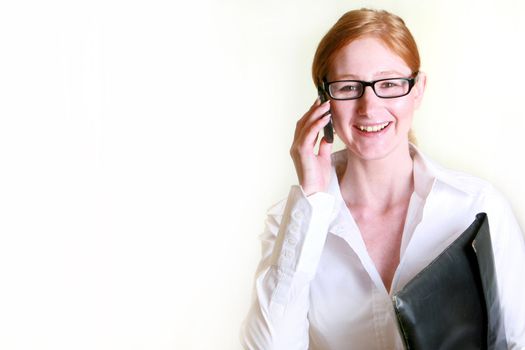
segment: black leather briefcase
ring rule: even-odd
[[[399,327],[407,349],[424,350],[453,350],[488,349],[492,350],[507,349],[506,339],[500,309],[492,248],[487,215],[481,212],[469,227],[431,263],[393,297]]]

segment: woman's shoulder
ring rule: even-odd
[[[491,182],[478,176],[462,171],[448,168],[420,153],[419,153],[425,168],[429,175],[433,177],[435,181],[445,186],[451,187],[468,195],[476,196],[483,195],[499,195],[499,193]]]
[[[493,192],[495,189],[491,182],[487,180],[469,173],[452,169],[447,168],[437,165],[436,174],[437,174],[436,179],[456,188],[464,192],[474,195],[478,195],[482,193],[486,193]]]

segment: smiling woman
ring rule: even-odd
[[[329,70],[326,75],[328,91],[332,99],[331,106],[335,130],[345,145],[352,150],[352,154],[369,159],[382,158],[395,150],[400,157],[407,156],[407,136],[412,124],[413,112],[422,99],[425,86],[425,74],[418,71],[420,67],[409,67],[402,58],[392,52],[381,40],[374,37],[364,37],[354,41],[340,49],[335,56]],[[363,87],[356,90],[359,94],[351,95],[345,94],[340,85],[346,83],[341,80],[350,78],[374,81],[369,83],[358,80],[350,80],[345,84],[357,84]],[[365,89],[369,84],[372,89]],[[411,90],[416,80],[415,88]],[[398,160],[391,158],[398,164]],[[402,142],[404,147],[399,147]]]
[[[503,317],[507,344],[512,349],[525,347],[525,304],[519,291],[525,290],[525,280],[514,278],[525,274],[525,246],[521,231],[507,202],[491,185],[475,177],[444,169],[429,159],[411,142],[409,137],[414,113],[421,103],[425,91],[426,75],[420,71],[420,60],[416,44],[402,19],[388,12],[364,9],[347,12],[322,39],[314,58],[312,78],[327,101],[316,100],[307,112],[298,120],[290,152],[298,177],[298,185],[292,187],[288,196],[269,210],[262,242],[262,258],[256,273],[253,303],[242,328],[242,344],[247,349],[402,349],[407,341],[400,330],[392,299],[401,290],[468,228],[478,213],[485,212],[489,218],[499,299],[502,308],[492,311]],[[331,125],[345,146],[343,150],[332,153],[332,145],[324,137],[315,151],[320,130]]]

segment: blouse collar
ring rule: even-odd
[[[414,144],[410,143],[409,150],[413,163],[414,191],[424,201],[431,192],[437,182],[447,185],[467,194],[471,194],[471,191],[465,187],[465,182],[460,180],[462,174],[442,167],[425,156]],[[344,202],[341,193],[336,170],[343,169],[347,161],[347,149],[345,149],[332,153],[332,173],[330,183],[327,192],[335,196],[337,202]]]

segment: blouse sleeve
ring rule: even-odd
[[[490,198],[489,224],[493,242],[496,273],[500,300],[508,346],[510,350],[525,350],[525,243],[524,236],[509,204],[499,193],[494,193]]]
[[[308,349],[309,341],[309,325],[307,317],[309,306],[309,285],[315,275],[318,263],[323,249],[334,204],[334,197],[327,193],[317,193],[306,197],[300,186],[292,186],[287,199],[269,210],[264,231],[260,236],[262,247],[262,257],[256,272],[251,307],[241,327],[241,343],[245,349]]]

